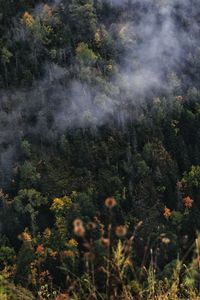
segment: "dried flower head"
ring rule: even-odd
[[[177,96],[176,97],[176,101],[178,102],[182,102],[183,100],[183,96],[179,95]]]
[[[110,197],[108,197],[107,199],[106,197],[105,204],[109,209],[111,209],[117,205],[117,203],[115,199],[116,198]]]
[[[122,225],[118,226],[117,226],[115,231],[116,235],[120,238],[125,236],[127,234],[127,230],[126,226]]]
[[[58,295],[55,300],[69,300],[70,299],[68,294],[64,294],[62,293]]]
[[[187,196],[188,197],[183,198],[183,203],[186,208],[191,208],[193,204],[193,199],[191,197]]]
[[[78,236],[79,237],[84,237],[85,233],[85,229],[82,225],[80,226],[75,226],[74,230],[74,234]]]
[[[102,246],[107,247],[111,246],[110,245],[110,239],[106,238],[102,238],[101,241]]]
[[[87,224],[87,228],[90,230],[95,230],[97,225],[95,225],[97,224],[93,222],[90,222]]]
[[[74,220],[73,223],[74,227],[84,226],[83,225],[83,223],[81,219],[79,218],[78,218]]]
[[[49,277],[50,276],[50,272],[47,270],[40,272],[40,277],[44,277],[42,278],[46,277]]]
[[[167,220],[171,215],[171,210],[165,206],[163,213],[163,215]]]

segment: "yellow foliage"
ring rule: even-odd
[[[126,269],[128,267],[132,266],[132,262],[130,257],[129,254],[126,254],[125,251],[124,247],[121,241],[122,240],[119,240],[117,245],[116,249],[113,250],[113,258],[114,266],[116,266],[117,267],[119,272],[121,276],[123,276]]]
[[[24,24],[29,27],[32,26],[34,20],[32,16],[26,11],[23,15],[22,18]]]
[[[96,30],[95,37],[95,43],[97,47],[100,47],[101,45],[101,37],[99,29],[97,32]]]
[[[46,228],[43,233],[43,236],[48,239],[51,235],[52,233],[51,234],[51,229],[50,228]]]
[[[54,211],[61,210],[65,208],[69,209],[72,205],[72,201],[71,198],[67,197],[69,196],[65,196],[61,198],[55,198],[53,201],[53,205],[52,203],[51,209]]]
[[[56,207],[56,206],[59,207],[64,206],[64,203],[62,199],[60,198],[55,198],[53,201],[53,206]]]
[[[106,67],[107,71],[111,72],[113,69],[113,68],[112,64],[108,64]]]

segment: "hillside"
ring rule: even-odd
[[[105,300],[153,300],[200,299],[200,84],[200,8],[198,0],[58,0],[50,1],[0,0],[0,233],[0,299]]]

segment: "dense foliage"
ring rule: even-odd
[[[162,25],[162,6],[165,1],[158,0],[138,1],[119,1],[87,0],[51,1],[0,0],[0,206],[0,299],[180,299],[199,299],[200,257],[200,242],[197,236],[200,226],[200,80],[199,71],[200,47],[197,42],[199,35],[199,14],[198,1],[193,0],[182,9],[179,1],[174,1],[172,15],[173,27],[180,38],[179,51],[168,36],[161,46],[161,38],[155,48],[161,49],[158,56],[144,52]],[[153,32],[141,28],[141,21],[153,12],[155,18]]]

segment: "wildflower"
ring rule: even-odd
[[[116,235],[120,238],[120,237],[124,237],[127,233],[127,230],[126,226],[122,225],[118,226],[117,226],[115,231]]]
[[[163,215],[167,220],[171,215],[171,210],[165,206],[163,214]]]
[[[191,197],[187,196],[188,197],[183,198],[183,203],[186,208],[191,208],[193,204],[193,199]]]
[[[171,243],[170,242],[170,239],[166,237],[164,237],[161,239],[162,243],[167,244]]]
[[[72,199],[67,196],[65,196],[61,198],[54,198],[53,203],[51,207],[51,210],[57,213],[57,212],[62,211],[64,210],[62,209],[70,209],[72,205]]]
[[[70,239],[67,244],[69,247],[77,247],[78,246],[78,242],[74,239]]]
[[[166,237],[166,233],[161,233],[160,236],[161,238]]]
[[[111,246],[110,245],[110,239],[106,238],[102,238],[101,241],[102,246],[107,247]]]
[[[43,245],[41,244],[42,245],[38,245],[36,251],[37,254],[44,254],[44,250],[45,250]]]
[[[58,254],[57,251],[55,251],[49,248],[48,250],[49,256],[52,256],[50,257],[55,258],[57,255]]]
[[[78,227],[83,225],[83,223],[81,219],[78,218],[74,220],[73,223],[74,227]]]
[[[117,205],[117,203],[115,199],[116,198],[110,197],[108,197],[105,201],[105,205],[110,209],[111,209]]]
[[[63,251],[63,256],[66,257],[71,258],[75,256],[74,252],[71,250],[67,250]]]
[[[85,229],[82,225],[80,226],[76,226],[74,229],[74,234],[80,237],[83,237],[85,234]]]
[[[46,277],[50,276],[50,272],[47,270],[44,271],[40,273],[40,277]]]
[[[178,102],[182,102],[183,101],[183,97],[180,95],[178,96],[176,96],[176,101]]]
[[[63,199],[57,198],[56,197],[53,201],[53,205],[58,206],[63,206],[64,204],[65,203],[61,200]]]
[[[23,232],[20,237],[23,241],[28,241],[29,243],[32,239],[31,234],[27,232]]]

